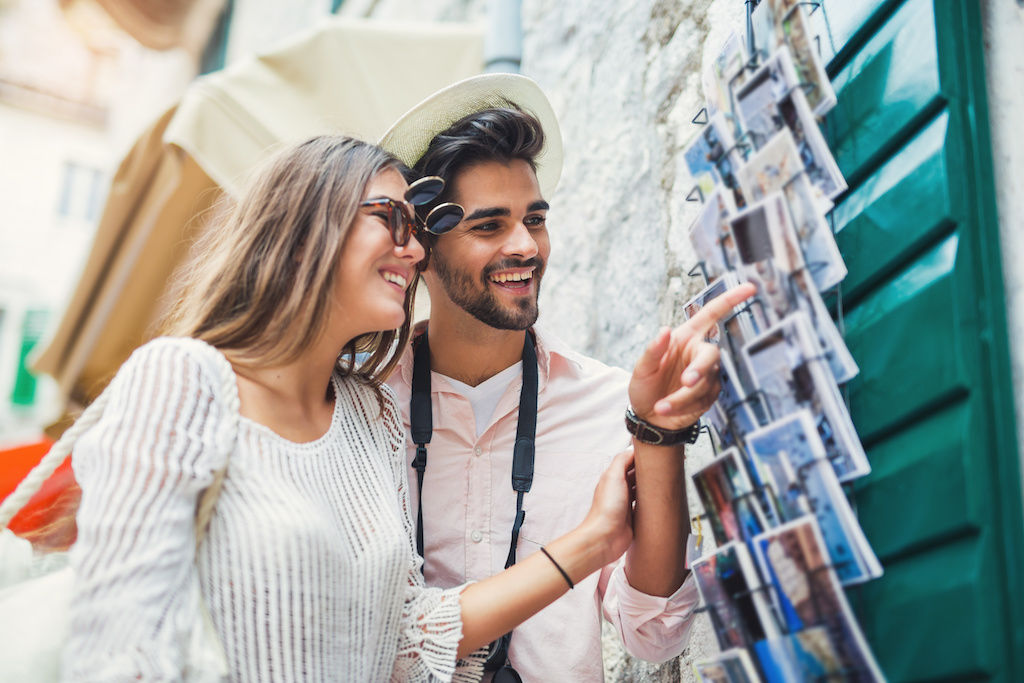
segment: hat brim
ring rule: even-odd
[[[541,124],[545,137],[543,148],[534,160],[538,183],[543,194],[548,197],[554,192],[561,174],[562,160],[562,140],[556,116],[546,96],[532,79],[518,74],[496,73],[476,76],[458,82],[438,91],[413,107],[385,132],[377,144],[411,168],[418,162],[435,136],[465,116],[486,109],[507,106],[509,102],[535,116]]]

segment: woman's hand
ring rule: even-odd
[[[635,474],[633,468],[633,451],[626,451],[616,456],[602,475],[596,487],[590,509],[579,528],[590,534],[596,547],[602,548],[602,558],[598,566],[603,566],[617,560],[631,544],[633,539],[632,517],[635,498]]]

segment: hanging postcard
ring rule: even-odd
[[[760,149],[779,131],[788,128],[796,145],[803,168],[809,180],[830,202],[847,189],[847,184],[815,120],[802,88],[798,82],[788,50],[782,49],[776,52],[753,73],[742,88],[736,92],[737,113],[742,125],[755,149]]]
[[[798,81],[805,89],[809,105],[816,116],[823,116],[836,105],[836,96],[820,58],[815,37],[811,31],[805,10],[801,3],[795,0],[762,0],[754,12],[752,20],[753,24],[755,53],[760,60],[765,60],[780,47],[786,46],[791,54]]]
[[[769,523],[742,461],[738,449],[729,448],[707,465],[693,474],[692,478],[710,524],[716,543],[721,545],[731,540],[748,541],[769,527]],[[778,519],[776,510],[768,510],[770,515],[777,526]]]
[[[741,648],[729,648],[709,658],[697,662],[693,665],[698,678],[701,683],[760,683],[760,678],[747,651]]]
[[[714,429],[721,449],[726,449],[732,446],[742,444],[745,435],[755,430],[763,421],[765,407],[757,394],[749,394],[745,391],[737,369],[742,363],[735,363],[730,355],[726,353],[720,355],[720,380],[721,390],[719,396],[706,415],[709,422]],[[753,383],[753,377],[746,380]]]
[[[749,648],[756,642],[781,635],[770,605],[763,592],[762,584],[750,558],[747,548],[741,543],[731,542],[724,545],[713,554],[694,562],[692,570],[699,593],[708,613],[721,649],[725,650],[734,647]]]
[[[721,113],[712,115],[682,154],[693,184],[701,191],[701,199],[706,202],[708,197],[718,185],[723,185],[731,194],[732,203],[739,208],[747,203],[735,171],[742,163],[731,128]]]
[[[731,193],[718,184],[711,193],[706,195],[700,212],[689,229],[690,240],[698,257],[704,263],[704,272],[709,281],[717,278],[735,267],[737,259],[728,222],[736,209]]]
[[[845,585],[858,583],[881,576],[882,569],[855,516],[840,485],[809,411],[800,410],[746,436],[747,452],[752,462],[765,472],[761,476],[770,482],[776,490],[786,491],[780,505],[783,517],[789,522],[811,511],[817,519],[832,564],[840,581]]]
[[[721,320],[710,339],[719,345],[730,358],[740,358],[743,346],[758,334],[752,310],[757,302],[749,302],[735,308],[731,315]],[[731,270],[723,273],[683,306],[685,319],[689,319],[709,301],[740,283],[736,273]],[[722,367],[723,387],[727,383],[737,383],[735,394],[739,397],[750,396],[754,388],[752,380],[746,373],[746,368],[741,364],[735,366],[735,371]],[[765,423],[765,417],[757,402],[750,402],[749,407],[754,414],[754,423]],[[732,244],[731,231],[727,243]],[[729,389],[723,388],[723,397]]]
[[[804,166],[790,130],[784,129],[778,132],[740,168],[737,174],[743,193],[753,201],[782,190],[786,198],[789,212],[812,277],[818,290],[823,292],[841,282],[848,272],[826,217],[827,211],[821,202],[828,201],[811,183],[804,171]]]
[[[758,291],[750,307],[757,332],[761,333],[794,311],[803,310],[808,313],[836,382],[843,383],[857,375],[858,368],[809,276],[809,264],[805,264],[785,202],[777,191],[736,214],[730,221],[732,236],[731,244],[739,261],[736,270],[740,280],[754,283]]]
[[[816,520],[810,516],[770,530],[754,540],[754,552],[758,567],[772,589],[771,594],[786,636],[755,643],[755,651],[768,681],[851,680],[871,682],[884,680],[833,570],[829,565]]]
[[[731,96],[732,89],[742,84],[746,74],[744,69],[748,59],[743,40],[734,32],[730,32],[721,49],[712,62],[702,72],[702,84],[709,116],[719,111],[731,115],[733,111]]]
[[[838,389],[823,360],[823,354],[807,315],[802,312],[794,312],[745,347],[743,353],[750,373],[765,399],[775,420],[806,407],[813,416],[816,428],[825,446],[826,453],[840,481],[845,482],[870,473],[870,466]]]

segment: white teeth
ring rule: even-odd
[[[405,289],[407,282],[406,278],[402,276],[392,272],[388,271],[384,271],[383,276],[386,281],[392,282],[398,285],[403,289]]]
[[[532,279],[532,272],[527,272],[525,273],[504,273],[492,275],[491,280],[500,283],[511,281],[516,282]]]

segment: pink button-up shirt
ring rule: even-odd
[[[454,390],[443,374],[431,373],[433,429],[423,489],[425,579],[429,586],[452,587],[503,571],[516,509],[516,495],[511,486],[512,453],[517,424],[521,376],[510,384],[479,439],[470,402]],[[578,525],[588,512],[597,480],[615,455],[631,446],[622,418],[627,401],[628,374],[575,352],[540,326],[536,327],[539,388],[534,481],[524,500],[525,519],[517,548],[518,560]],[[616,627],[629,653],[648,661],[663,661],[681,653],[686,644],[698,596],[691,577],[669,598],[646,595],[629,586],[620,560],[583,580],[570,592],[514,630],[509,660],[525,681],[603,681],[600,612]],[[397,395],[407,433],[407,455],[410,466],[416,450],[408,430],[413,358],[410,346],[389,382]],[[417,506],[416,472],[409,466],[412,513]]]

